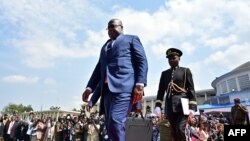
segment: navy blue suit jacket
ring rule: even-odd
[[[99,60],[91,76],[87,86],[94,90],[99,82],[101,82],[101,89],[104,83],[105,79],[107,77],[109,90],[114,93],[132,93],[134,87],[136,83],[141,83],[147,86],[147,78],[148,66],[145,52],[140,40],[137,36],[131,35],[126,35],[122,34],[118,36],[113,44],[113,46],[107,53],[107,46],[111,40],[110,38],[103,46],[101,50]]]

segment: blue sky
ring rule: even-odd
[[[128,0],[54,0],[0,0],[0,98],[0,110],[10,103],[30,105],[36,110],[46,110],[53,106],[59,106],[63,109],[68,110],[75,108],[79,109],[82,103],[81,98],[82,93],[98,59],[101,46],[108,38],[106,29],[107,23],[111,18],[118,18],[122,20],[124,25],[124,32],[127,34],[135,34],[139,36],[145,49],[149,64],[148,81],[148,85],[145,89],[146,95],[156,95],[161,72],[169,68],[165,55],[166,50],[171,47],[179,48],[183,51],[180,66],[189,67],[192,71],[196,90],[208,89],[212,88],[211,83],[214,79],[228,72],[249,60],[250,48],[250,1],[243,0],[145,0],[128,1]]]

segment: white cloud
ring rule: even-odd
[[[30,76],[18,75],[10,75],[12,76],[7,76],[2,78],[2,81],[8,83],[23,83],[34,84],[38,82],[39,81],[39,77]]]
[[[58,60],[61,58],[82,58],[99,55],[99,52],[102,45],[101,41],[103,41],[102,36],[104,35],[91,32],[87,35],[90,35],[84,44],[70,44],[69,46],[65,46],[65,45],[62,40],[54,39],[48,39],[44,38],[28,40],[20,41],[13,41],[13,44],[21,48],[21,52],[25,55],[24,58],[23,62],[28,66],[35,68],[42,68],[53,67],[55,64],[56,60]],[[95,41],[98,37],[99,41]],[[94,41],[93,39],[94,37],[96,39]]]
[[[214,80],[215,76],[217,73],[214,69],[213,64],[212,66],[206,65],[205,66],[203,60],[200,60],[196,62],[193,62],[187,65],[190,69],[192,73],[193,77],[194,84],[195,86],[195,90],[199,90],[212,88],[211,86],[211,82]],[[218,68],[217,71],[219,71]]]
[[[250,44],[250,43],[246,43],[244,44],[234,45],[229,47],[228,49],[222,51],[218,51],[212,54],[206,59],[204,61],[205,64],[213,66],[213,65],[217,65],[227,67],[228,69],[232,69],[248,61],[249,61],[249,56],[250,50],[249,52]]]
[[[233,26],[227,29],[237,34],[241,38],[238,38],[244,41],[249,41],[250,31],[250,20],[249,22],[250,16],[249,9],[250,1],[240,0],[242,1],[235,1],[227,2],[227,4],[225,8],[225,11],[227,11],[227,15],[224,16],[230,17],[229,20],[226,21],[231,22],[233,23]]]
[[[115,18],[116,17],[123,19],[124,25],[124,29],[126,33],[139,35],[143,40],[145,44],[152,43],[161,42],[161,40],[167,39],[172,40],[176,38],[180,38],[180,39],[186,36],[188,36],[192,33],[192,29],[189,24],[184,23],[180,24],[178,21],[174,20],[174,14],[171,13],[165,9],[161,9],[158,11],[154,13],[150,14],[146,12],[141,11],[137,11],[130,9],[123,9],[121,10],[115,14]],[[141,17],[139,22],[133,22],[139,18],[137,17]]]
[[[131,9],[122,9],[113,15],[116,17],[123,19],[125,29],[126,33],[136,34],[140,36],[143,42],[146,46],[155,47],[161,47],[165,45],[167,39],[167,46],[180,47],[187,44],[186,43],[188,40],[189,45],[185,48],[188,53],[195,51],[195,46],[199,46],[202,47],[207,46],[217,48],[224,46],[229,46],[237,42],[239,38],[246,38],[241,35],[237,29],[242,29],[242,27],[249,27],[246,30],[250,29],[250,25],[244,24],[246,25],[242,26],[238,22],[234,20],[240,18],[243,12],[239,12],[232,14],[233,4],[229,2],[223,1],[209,0],[197,1],[199,0],[191,1],[183,1],[173,1],[167,2],[169,9],[161,8],[154,13],[149,13],[142,11],[138,11]],[[245,2],[239,1],[233,8],[241,8],[246,9]],[[244,10],[240,10],[245,12],[244,14],[247,20],[250,15]],[[243,21],[240,23],[249,23]],[[215,6],[214,3],[218,3]],[[138,21],[138,17],[141,19]]]
[[[156,56],[157,57],[162,57],[162,55],[164,55],[167,49],[167,48],[171,48],[174,47],[173,44],[169,43],[166,41],[167,42],[162,41],[162,42],[157,43],[159,44],[152,45],[151,49],[152,47],[152,51]]]
[[[157,82],[146,87],[145,88],[145,96],[148,96],[157,95],[158,87],[158,82],[156,81]]]
[[[182,50],[186,53],[188,54],[192,54],[192,53],[195,49],[195,47],[191,44],[187,42],[185,42],[180,45]]]
[[[12,46],[17,47],[24,56],[21,61],[29,67],[40,68],[53,67],[55,64],[58,58],[76,58],[93,56],[97,56],[101,45],[100,43],[105,36],[99,32],[90,31],[89,26],[93,21],[100,20],[104,17],[105,12],[101,11],[92,4],[87,1],[83,0],[62,1],[52,0],[48,2],[44,2],[43,0],[32,1],[28,0],[21,0],[17,2],[12,0],[2,2],[1,6],[5,9],[3,14],[0,18],[3,19],[11,25],[16,25],[18,29],[13,26],[12,31],[19,38],[11,38]],[[89,13],[96,15],[91,18],[88,17]]]
[[[249,55],[250,51],[249,50],[250,46],[249,42],[241,45],[234,45],[224,50],[219,50],[214,52],[204,59],[197,60],[196,62],[192,62],[188,65],[191,69],[192,73],[193,71],[195,85],[198,90],[203,89],[207,89],[209,85],[210,87],[212,82],[216,77],[218,77],[229,72],[242,64],[248,62],[249,60]]]
[[[210,39],[206,41],[205,42],[206,45],[212,48],[217,48],[229,46],[235,43],[236,41],[237,43],[237,36],[233,35],[229,35],[228,37],[221,37]]]
[[[164,51],[169,47],[181,47],[185,52],[190,53],[194,52],[197,46],[203,47],[205,46],[214,47],[228,46],[247,37],[250,26],[249,22],[246,22],[250,17],[245,1],[230,2],[213,0],[205,0],[201,1],[197,0],[191,1],[180,0],[176,1],[166,1],[166,7],[160,7],[158,11],[151,13],[143,11],[138,11],[134,9],[114,6],[113,8],[116,12],[108,16],[123,19],[125,33],[134,34],[138,34],[146,48],[151,48],[157,57],[159,52],[155,50],[161,50],[165,47]],[[89,27],[91,23],[97,22],[98,16],[100,18],[105,17],[105,12],[96,7],[90,8],[91,3],[87,1],[75,0],[67,2],[53,1],[45,3],[41,0],[35,2],[20,0],[17,5],[15,1],[12,0],[3,2],[3,6],[7,9],[4,16],[12,23],[19,23],[22,28],[18,33],[22,39],[14,39],[13,45],[18,47],[25,56],[23,62],[31,67],[40,68],[51,67],[55,65],[57,58],[69,58],[98,56],[102,45],[107,38],[107,34],[104,28],[98,31],[92,31]],[[91,18],[88,17],[89,13],[96,15]],[[238,30],[243,28],[244,26],[244,30]],[[240,9],[236,11],[233,9]]]
[[[214,78],[221,74],[225,73],[231,69],[249,60],[247,57],[249,53],[248,49],[249,45],[249,40],[247,39],[249,34],[250,25],[248,21],[250,21],[250,13],[246,10],[250,2],[242,1],[233,1],[201,0],[203,1],[195,0],[191,1],[180,0],[176,1],[170,1],[166,2],[167,8],[161,8],[157,11],[153,13],[148,13],[144,11],[137,11],[133,9],[122,9],[115,13],[115,17],[123,19],[125,32],[131,34],[136,34],[140,36],[145,47],[150,49],[154,55],[154,57],[162,56],[166,49],[172,47],[180,48],[190,56],[198,49],[199,56],[197,62],[190,62],[188,66],[192,68],[196,81],[197,88],[202,89],[208,87]],[[237,13],[235,9],[240,9]],[[149,76],[150,81],[153,77]],[[244,21],[242,15],[244,15]]]

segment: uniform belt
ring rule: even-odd
[[[183,92],[171,92],[172,95],[185,95],[186,97],[187,94]]]

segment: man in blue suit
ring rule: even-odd
[[[109,136],[111,141],[125,141],[125,122],[129,111],[130,112],[132,103],[135,103],[142,99],[144,88],[147,83],[147,77],[148,67],[146,55],[143,47],[138,37],[133,35],[127,35],[123,34],[123,25],[121,20],[117,19],[111,19],[108,24],[107,30],[110,38],[103,46],[101,50],[99,60],[92,74],[85,90],[82,95],[82,100],[87,103],[88,97],[97,86],[100,82],[101,92],[101,96],[103,99],[103,104],[102,108],[104,109],[105,117]]]

